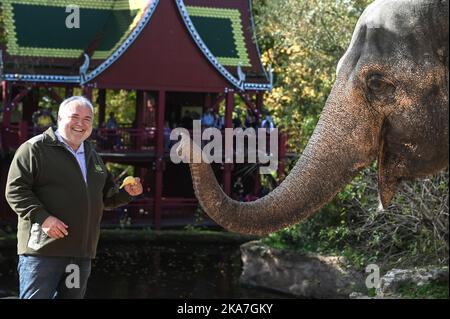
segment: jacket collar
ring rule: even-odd
[[[45,131],[43,133],[43,142],[54,146],[64,146],[58,139],[52,127],[50,127]],[[89,154],[90,155],[93,148],[91,143],[87,140],[83,142],[84,146],[84,150],[86,158],[89,158]]]

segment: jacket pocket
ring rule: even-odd
[[[28,247],[36,251],[56,240],[57,239],[49,237],[43,230],[39,223],[34,223],[31,228],[30,232],[30,236],[28,242]]]

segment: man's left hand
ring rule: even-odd
[[[136,181],[132,184],[125,185],[124,188],[127,193],[132,196],[137,196],[143,193],[143,187],[141,183],[140,178],[136,177],[135,180]]]

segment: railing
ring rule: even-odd
[[[154,150],[156,146],[156,128],[152,127],[148,127],[144,128],[126,128],[110,129],[102,128],[94,129],[90,139],[95,143],[97,151],[107,151],[140,152]]]
[[[141,152],[152,150],[156,145],[156,128],[152,127],[147,127],[145,128],[126,128],[114,129],[98,128],[93,130],[90,139],[94,144],[98,151],[108,151]],[[47,128],[28,126],[25,121],[19,124],[12,124],[4,129],[4,131],[0,125],[0,131],[2,134],[1,142],[2,147],[15,149],[22,143],[28,139],[44,132]]]
[[[156,151],[156,143],[157,131],[155,127],[146,127],[144,128],[119,128],[115,129],[99,128],[93,129],[90,139],[96,147],[97,151],[104,152],[119,152],[123,153]],[[19,124],[12,124],[8,127],[2,130],[0,125],[0,131],[2,134],[0,144],[2,143],[4,149],[15,149],[23,142],[32,137],[42,133],[47,128],[28,126],[26,122],[22,122]],[[278,142],[279,157],[284,158],[289,151],[287,144],[288,135],[284,133],[279,135]],[[167,145],[171,145],[175,143],[174,141],[168,141],[168,135],[165,134],[164,139],[166,153],[168,149]],[[269,139],[267,139],[267,147],[269,147]],[[223,139],[222,146],[225,147],[225,142]],[[223,138],[226,135],[222,134]]]

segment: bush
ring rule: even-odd
[[[322,253],[343,255],[355,266],[362,269],[369,263],[376,263],[385,270],[395,267],[420,266],[432,264],[448,264],[448,169],[431,178],[413,182],[406,182],[401,184],[397,193],[388,209],[382,210],[379,206],[376,171],[375,165],[365,170],[350,184],[329,204],[305,222],[273,234],[264,239],[264,243],[277,247],[287,247],[295,249]]]

